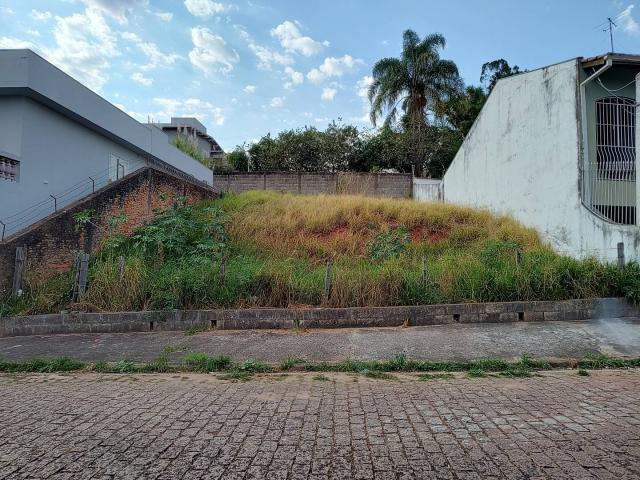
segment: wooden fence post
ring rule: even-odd
[[[326,273],[325,276],[324,296],[324,300],[325,304],[329,300],[331,292],[331,274],[332,262],[330,259],[327,263]]]
[[[426,257],[423,257],[422,274],[422,284],[426,289],[427,283],[427,262]]]
[[[119,279],[122,283],[123,277],[124,279],[125,263],[125,258],[122,256],[120,256],[119,259]]]
[[[226,256],[222,256],[220,263],[220,276],[221,280],[220,283],[221,287],[223,287],[225,282],[226,260]]]
[[[619,242],[617,245],[617,253],[618,267],[620,268],[624,268],[625,264],[624,242]]]
[[[517,249],[515,253],[516,266],[521,266],[523,258],[522,255],[522,251],[519,249]]]
[[[78,256],[76,257],[75,268],[76,271],[74,281],[74,290],[73,297],[74,301],[78,301],[85,293],[87,288],[88,272],[89,254],[83,252],[79,252]]]
[[[13,293],[18,296],[21,296],[23,291],[23,282],[26,260],[26,247],[25,246],[21,247],[17,247],[16,252],[14,268],[13,287]]]

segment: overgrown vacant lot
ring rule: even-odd
[[[132,237],[112,236],[91,262],[89,290],[79,303],[71,303],[71,273],[42,282],[29,278],[26,296],[4,301],[4,314],[47,312],[66,308],[99,311],[150,309],[326,305],[335,307],[574,298],[624,295],[636,301],[640,298],[640,267],[633,262],[622,269],[592,260],[577,261],[557,254],[541,241],[537,233],[506,217],[497,217],[487,212],[441,204],[347,196],[303,196],[265,192],[250,192],[192,206],[181,206],[159,213],[154,223],[138,229]],[[324,297],[327,262],[331,261],[331,295]],[[120,280],[118,257],[125,256],[125,272]]]

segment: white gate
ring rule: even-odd
[[[432,201],[443,201],[442,180],[434,179],[423,179],[413,177],[412,197],[417,201],[421,201],[425,202]]]

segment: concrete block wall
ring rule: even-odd
[[[268,329],[289,329],[297,326],[303,328],[333,328],[419,326],[447,324],[547,321],[578,321],[594,319],[637,317],[640,312],[623,298],[585,299],[578,300],[435,305],[387,307],[287,309],[283,308],[175,311],[152,311],[109,313],[67,313],[27,316],[7,317],[0,320],[0,337],[45,334],[142,332],[157,331],[185,330],[191,327],[201,327],[223,330]]]
[[[128,220],[119,227],[118,233],[129,234],[136,228],[152,219],[156,208],[166,208],[171,206],[177,196],[186,196],[189,203],[211,198],[215,195],[214,191],[203,186],[190,183],[182,179],[149,167],[135,172],[106,186],[80,201],[74,203],[36,223],[23,232],[0,243],[0,292],[11,287],[14,271],[16,248],[25,246],[27,253],[26,278],[45,278],[55,273],[69,270],[78,251],[82,250],[89,253],[95,252],[108,234],[108,222],[114,215],[125,214]],[[84,210],[95,210],[94,221],[98,226],[87,225],[77,230],[73,215]]]
[[[307,173],[283,172],[281,173],[237,173],[220,175],[216,177],[214,186],[218,190],[237,193],[254,190],[271,190],[281,192],[308,194],[360,194],[378,197],[409,198],[412,194],[412,174],[362,173],[348,172],[326,173]]]

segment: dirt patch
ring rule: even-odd
[[[443,241],[448,239],[450,234],[450,229],[431,229],[426,227],[420,226],[416,226],[410,231],[409,236],[411,242],[427,242],[435,244]]]

